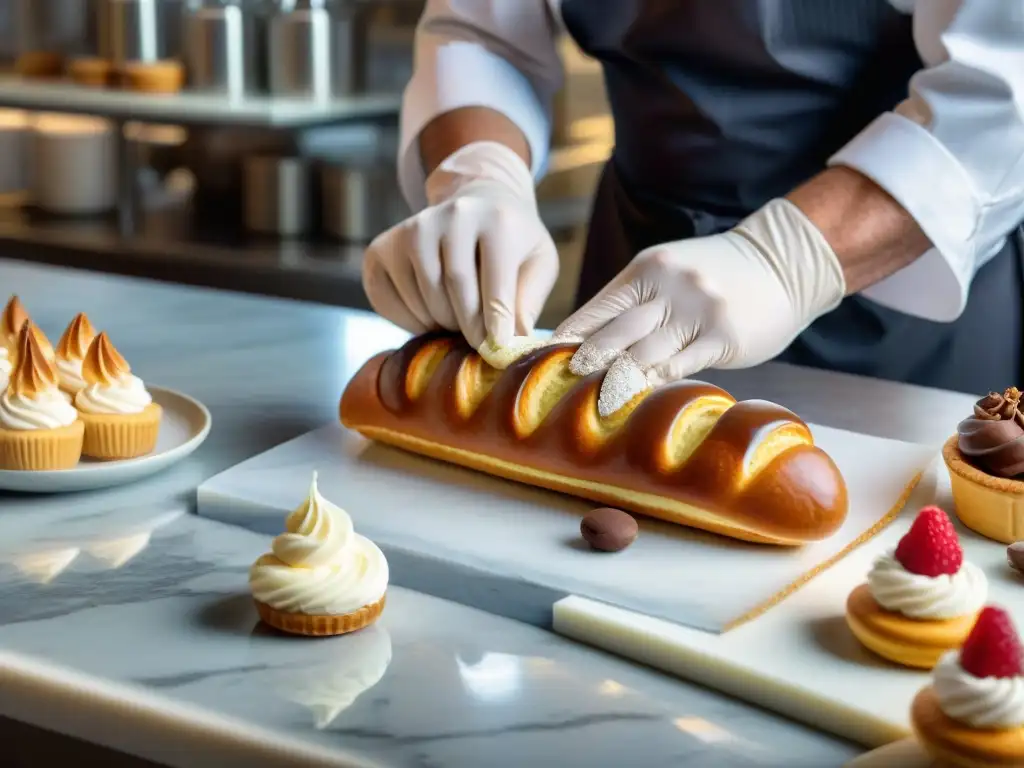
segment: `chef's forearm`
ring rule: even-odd
[[[420,134],[419,145],[424,172],[427,176],[448,157],[463,146],[480,141],[491,141],[503,144],[514,151],[529,168],[531,161],[530,146],[523,131],[501,113],[484,107],[465,107],[441,114],[429,123]]]
[[[802,210],[820,230],[837,255],[844,273],[848,294],[857,293],[887,277],[920,257],[931,247],[931,243],[916,222],[899,203],[884,190],[864,175],[848,167],[834,165],[790,193],[787,198]]]

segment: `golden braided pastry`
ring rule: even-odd
[[[726,391],[704,382],[686,381],[641,394],[609,418],[598,415],[597,400],[603,372],[580,378],[568,370],[576,345],[558,344],[530,352],[503,371],[488,366],[461,338],[447,334],[430,334],[412,339],[398,350],[377,355],[356,372],[340,402],[341,423],[370,439],[495,475],[751,542],[793,545],[826,538],[840,527],[848,511],[845,481],[830,457],[814,445],[808,427],[792,412],[766,401],[736,402]]]

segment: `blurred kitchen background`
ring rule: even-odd
[[[406,216],[394,174],[400,94],[411,72],[413,37],[424,0],[0,0],[0,256],[357,307],[367,306],[359,283],[362,251],[373,236]],[[550,328],[570,311],[590,198],[613,137],[599,70],[567,40],[562,42],[567,83],[557,102],[550,170],[539,191],[542,215],[560,246],[563,273],[541,321]]]

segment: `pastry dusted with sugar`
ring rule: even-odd
[[[600,417],[597,402],[604,373],[574,376],[568,365],[578,345],[554,343],[526,353],[502,371],[489,365],[459,337],[442,332],[413,338],[398,350],[375,355],[357,372],[345,390],[340,405],[341,423],[370,439],[497,476],[566,493],[641,514],[751,542],[793,545],[824,539],[839,529],[847,514],[848,500],[844,480],[831,458],[815,445],[807,425],[787,409],[765,401],[738,402],[722,389],[703,382],[685,381],[641,393],[609,417]]]

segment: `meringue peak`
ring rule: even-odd
[[[58,343],[56,352],[57,356],[64,360],[83,360],[96,336],[96,331],[86,314],[82,312],[75,316],[65,330]]]
[[[112,385],[131,372],[131,368],[125,359],[114,346],[105,332],[101,332],[90,344],[82,363],[82,377],[88,385],[97,384],[103,386]]]
[[[13,395],[20,395],[27,398],[34,399],[41,393],[58,387],[58,373],[53,361],[47,357],[31,322],[25,322],[19,337],[17,361],[8,381],[8,391]]]
[[[12,295],[6,305],[0,318],[0,337],[8,339],[12,342],[16,341],[23,327],[30,319],[26,309],[17,295]]]

